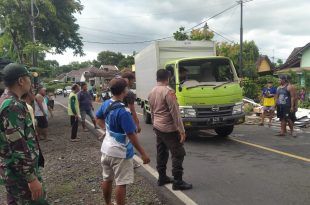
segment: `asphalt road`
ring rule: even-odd
[[[299,132],[297,138],[287,137],[277,137],[273,135],[278,131],[271,128],[261,127],[254,125],[241,125],[236,127],[232,135],[226,139],[222,139],[218,137],[211,131],[202,131],[190,137],[185,144],[185,148],[187,153],[184,163],[184,180],[193,184],[194,188],[183,192],[198,204],[225,205],[254,205],[258,204],[271,205],[277,204],[286,205],[296,204],[301,205],[310,205],[310,135],[308,131]],[[151,125],[147,125],[141,122],[142,128],[142,132],[139,137],[140,141],[149,153],[152,161],[150,165],[155,168],[156,160],[155,137]],[[67,98],[57,97],[56,100],[67,105]],[[97,108],[101,105],[95,102],[95,107]],[[169,161],[169,172],[171,166]],[[141,113],[139,107],[137,110]]]

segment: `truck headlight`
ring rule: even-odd
[[[233,108],[233,114],[239,114],[243,112],[243,103],[240,103],[236,104]]]
[[[192,108],[187,108],[183,107],[181,108],[180,109],[181,117],[191,118],[195,118],[196,116],[196,110]]]

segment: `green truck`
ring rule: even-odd
[[[216,56],[214,41],[160,41],[155,42],[144,49],[135,56],[136,88],[137,100],[143,109],[144,121],[151,124],[151,119],[149,106],[147,98],[150,91],[156,84],[156,71],[161,68],[167,69],[171,74],[170,83],[170,87],[175,90],[184,126],[187,131],[196,130],[214,129],[218,136],[225,137],[232,133],[235,125],[243,123],[245,116],[243,109],[243,101],[242,91],[236,71],[232,62],[229,58],[225,57]]]

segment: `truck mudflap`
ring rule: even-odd
[[[183,123],[186,129],[187,128],[198,128],[211,129],[219,127],[226,126],[242,124],[245,120],[245,115],[243,112],[242,114],[238,114],[229,116],[209,117],[205,118],[182,118]]]

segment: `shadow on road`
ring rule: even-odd
[[[204,130],[202,131],[191,131],[187,133],[187,137],[186,142],[192,144],[194,144],[199,143],[199,144],[203,143],[217,145],[230,145],[235,144],[237,143],[233,141],[229,138],[231,137],[222,137],[217,135],[217,134],[210,130]]]

